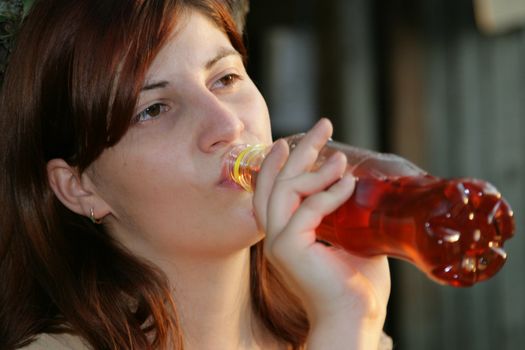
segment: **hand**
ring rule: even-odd
[[[326,143],[332,132],[331,123],[323,118],[306,135],[290,155],[285,141],[277,141],[265,161],[259,174],[254,199],[254,205],[259,224],[266,231],[265,246],[265,254],[270,261],[283,275],[290,288],[302,299],[313,329],[328,327],[350,327],[356,331],[365,331],[369,334],[370,328],[376,329],[378,339],[384,320],[390,288],[389,272],[386,257],[364,258],[354,256],[342,250],[327,246],[316,241],[315,230],[323,218],[345,202],[353,192],[355,182],[353,177],[346,172],[346,157],[341,153],[336,153],[316,171],[311,171],[319,151]]]

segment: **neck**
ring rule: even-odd
[[[174,289],[174,296],[180,318],[185,341],[185,349],[256,349],[268,342],[263,340],[268,337],[254,316],[250,301],[249,281],[250,277],[250,252],[248,248],[224,257],[208,260],[170,262],[161,266],[167,274]]]

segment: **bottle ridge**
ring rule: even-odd
[[[348,162],[347,170],[357,178],[356,187],[350,199],[335,211],[324,218],[316,232],[318,239],[361,256],[387,255],[410,262],[437,282],[458,287],[469,286],[489,278],[499,271],[506,261],[506,255],[502,244],[513,235],[515,226],[512,209],[494,186],[482,180],[469,178],[447,179],[432,176],[404,158],[391,154],[379,153],[354,147],[330,140],[321,151],[314,166],[314,170],[335,152],[340,151],[346,155]],[[257,174],[269,147],[261,145],[242,145],[234,147],[228,155],[227,164],[231,178],[248,191],[254,191]],[[298,143],[303,135],[296,135],[286,138],[291,151]]]

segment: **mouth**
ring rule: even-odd
[[[228,174],[225,174],[225,176],[221,176],[221,180],[218,182],[218,186],[220,187],[237,190],[245,192],[243,188],[241,186],[231,179],[230,178]]]
[[[229,172],[228,159],[231,149],[230,149],[223,155],[221,165],[221,173],[217,185],[220,187],[237,190],[244,191],[244,189],[232,179]]]

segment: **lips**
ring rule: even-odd
[[[222,159],[221,170],[221,174],[218,182],[218,186],[221,187],[229,188],[234,189],[243,190],[241,186],[234,181],[230,176],[227,163],[227,158],[229,154],[230,150],[229,150],[223,155]]]
[[[242,191],[244,191],[242,187],[232,180],[230,179],[225,179],[221,181],[220,180],[219,186],[221,187],[234,189]]]

